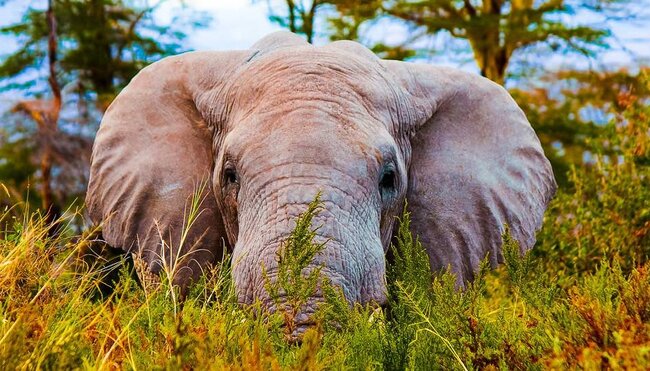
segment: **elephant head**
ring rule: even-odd
[[[340,287],[349,302],[385,302],[385,255],[393,234],[395,221],[407,198],[412,218],[412,228],[428,251],[432,269],[451,267],[461,285],[472,278],[475,268],[487,254],[493,266],[501,262],[501,234],[506,223],[524,250],[532,247],[546,207],[556,188],[551,167],[535,134],[521,110],[503,88],[479,76],[449,68],[382,60],[359,44],[343,40],[318,48],[289,33],[275,33],[264,38],[248,50],[219,52],[193,52],[166,58],[143,69],[117,97],[104,116],[94,144],[87,205],[92,221],[103,224],[103,235],[110,245],[138,255],[153,273],[160,271],[162,258],[173,260],[184,256],[174,281],[181,286],[198,276],[203,268],[221,259],[223,248],[233,251],[233,277],[239,301],[247,304],[257,299],[269,303],[262,270],[272,279],[277,270],[276,253],[293,228],[295,219],[319,191],[324,206],[314,223],[319,225],[317,240],[328,241],[314,263],[332,283]],[[188,213],[188,200],[197,188],[201,189],[200,210],[190,230],[183,227]]]

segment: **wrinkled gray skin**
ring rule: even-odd
[[[380,304],[386,301],[385,255],[405,198],[412,214],[412,228],[427,248],[433,270],[449,266],[458,275],[459,285],[471,279],[481,259],[488,255],[493,267],[502,260],[500,235],[506,222],[524,251],[532,247],[545,209],[556,188],[552,171],[536,136],[521,110],[503,88],[481,77],[449,68],[381,60],[358,43],[343,41],[316,48],[290,33],[274,33],[257,42],[250,50],[223,52],[197,52],[166,58],[142,70],[112,104],[104,117],[94,145],[87,204],[92,221],[103,224],[104,239],[112,246],[137,254],[155,274],[161,269],[161,255],[179,268],[174,282],[183,286],[199,275],[202,269],[219,260],[225,247],[233,252],[233,278],[240,303],[270,302],[263,283],[262,265],[273,275],[277,268],[276,251],[295,225],[293,221],[320,190],[325,207],[313,224],[321,226],[318,239],[329,241],[314,265],[323,264],[325,276],[342,288],[348,301]],[[202,212],[181,244],[181,231],[189,197],[202,181],[208,181],[203,193]]]

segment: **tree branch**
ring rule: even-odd
[[[56,20],[52,4],[53,0],[48,0],[48,9],[46,13],[48,29],[48,50],[49,72],[49,76],[48,81],[52,91],[54,99],[53,104],[54,102],[52,120],[55,126],[56,124],[61,106],[61,89],[56,76],[57,47],[56,24]]]
[[[471,4],[470,0],[464,0],[464,6],[471,18],[475,17],[477,13],[475,7]]]

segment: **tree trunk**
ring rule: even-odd
[[[295,5],[293,1],[294,0],[287,0],[288,13],[289,19],[289,30],[294,33],[298,32],[297,31],[296,20],[295,9]]]
[[[487,46],[483,48],[474,49],[474,54],[480,69],[481,75],[499,84],[504,85],[505,75],[509,59],[506,54],[505,49],[497,47],[491,48]]]
[[[505,73],[509,59],[503,40],[501,40],[501,13],[502,2],[498,0],[485,0],[483,3],[483,10],[479,19],[483,25],[480,29],[475,30],[471,33],[468,32],[468,38],[478,65],[482,76],[503,85],[505,78]]]
[[[58,217],[59,211],[55,205],[51,178],[53,157],[52,142],[56,133],[59,116],[62,102],[61,91],[56,75],[57,48],[56,21],[53,5],[53,0],[49,0],[46,15],[49,35],[48,40],[49,83],[53,96],[51,105],[42,116],[42,122],[40,126],[41,134],[43,141],[40,166],[42,181],[41,194],[43,211],[47,213],[47,221],[52,222]]]
[[[318,1],[314,0],[308,13],[303,16],[303,31],[305,34],[308,42],[311,43],[313,42],[313,35],[314,31],[313,28],[316,9],[319,5]]]

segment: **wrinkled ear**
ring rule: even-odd
[[[230,75],[250,57],[251,51],[234,52],[196,52],[163,59],[142,70],[119,95],[106,112],[94,142],[86,204],[91,221],[103,225],[103,236],[110,245],[137,254],[154,273],[160,271],[162,258],[177,265],[176,281],[184,283],[199,274],[204,265],[215,261],[221,257],[225,234],[220,213],[216,205],[211,186],[213,132],[225,104],[221,98],[224,85]],[[189,216],[193,194],[198,192],[200,201],[198,214],[189,230],[185,225]]]
[[[538,139],[523,113],[504,88],[484,78],[450,68],[386,61],[385,65],[405,87],[412,99],[410,110],[411,120],[404,129],[410,134],[411,156],[407,199],[412,218],[412,228],[428,251],[433,269],[449,267],[458,275],[459,285],[471,279],[481,260],[488,254],[493,267],[502,261],[501,237],[505,223],[509,226],[512,236],[518,240],[523,252],[535,244],[535,232],[541,227],[543,214],[556,189],[556,185],[550,164],[544,154]]]

